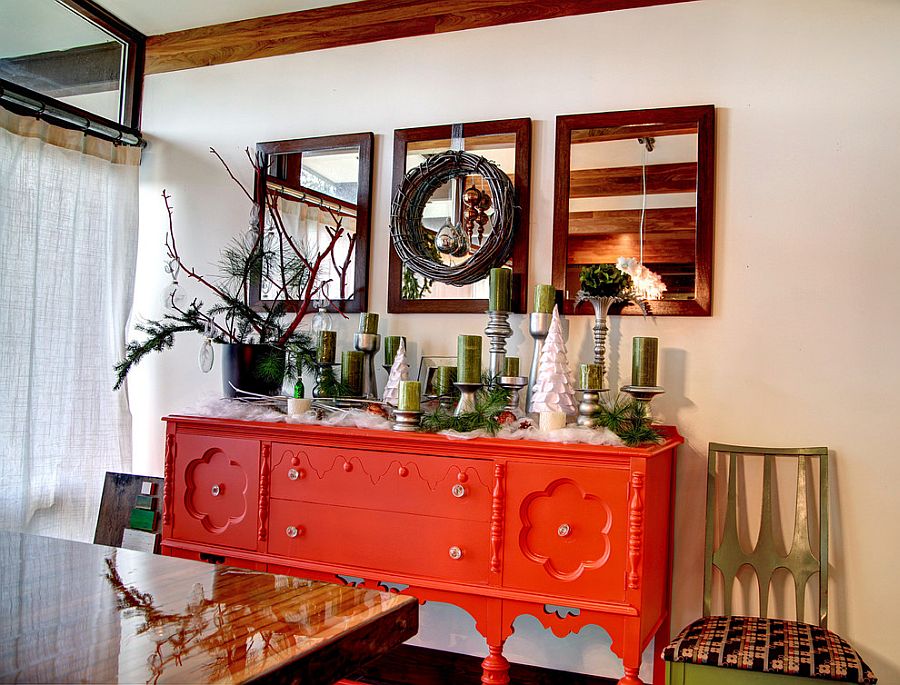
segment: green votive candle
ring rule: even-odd
[[[421,386],[419,381],[400,381],[399,386],[399,393],[398,410],[403,411],[420,411]]]
[[[552,313],[556,298],[556,290],[552,285],[546,284],[539,284],[535,286],[534,303],[534,311],[537,313]]]
[[[515,377],[519,376],[519,358],[517,357],[507,356],[505,359],[505,366],[503,375],[510,377]]]
[[[633,337],[632,366],[632,385],[646,387],[657,386],[658,338],[650,337]]]
[[[509,312],[511,308],[511,281],[512,271],[507,268],[493,268],[490,270],[489,283],[489,311],[496,311]]]
[[[365,312],[360,315],[359,324],[359,333],[370,334],[376,334],[378,331],[378,325],[379,315],[376,313]]]
[[[342,356],[341,375],[341,382],[349,387],[352,395],[357,396],[361,395],[362,385],[362,372],[364,353],[356,350],[348,350],[343,352]]]
[[[457,374],[457,378],[459,383],[481,383],[481,363],[482,341],[481,336],[475,335],[458,335]]]
[[[432,383],[432,387],[435,394],[439,396],[448,396],[453,394],[454,390],[453,384],[456,380],[457,374],[457,368],[452,366],[440,366],[436,369]]]
[[[322,330],[317,333],[316,361],[321,364],[333,364],[335,360],[336,342],[336,331],[328,330]]]
[[[601,366],[598,364],[582,364],[579,366],[580,374],[580,388],[584,390],[598,390],[602,388],[602,381]]]
[[[404,336],[386,336],[384,339],[384,366],[392,366],[401,342],[406,340]]]

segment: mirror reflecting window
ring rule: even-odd
[[[348,312],[366,311],[367,305],[369,218],[373,133],[292,140],[258,144],[257,150],[267,171],[265,182],[269,197],[277,199],[278,214],[293,242],[313,255],[322,252],[331,241],[338,226],[343,230],[327,260],[319,269],[316,279],[322,283],[322,305]],[[278,286],[280,276],[278,264],[264,264],[262,277],[257,285],[254,301],[268,301],[284,290]],[[263,217],[264,240],[277,240],[270,213]]]
[[[566,293],[566,310],[572,312],[572,301],[580,287],[579,277],[582,267],[594,264],[615,264],[619,257],[634,258],[661,277],[666,289],[661,299],[650,302],[651,312],[664,315],[709,315],[711,300],[712,192],[713,170],[713,106],[705,106],[558,117],[557,122],[557,154],[553,268],[555,285]],[[622,314],[640,313],[636,306],[624,307]]]
[[[512,255],[504,264],[513,270],[513,309],[520,312],[524,306],[527,280],[528,240],[528,215],[531,119],[512,120],[463,124],[460,142],[452,140],[450,125],[395,131],[394,192],[406,173],[437,154],[456,148],[486,158],[509,177],[515,190],[516,213]],[[449,266],[462,266],[473,257],[490,234],[496,208],[491,189],[486,179],[478,173],[451,179],[434,190],[424,207],[422,222],[425,232],[433,237],[431,244],[434,261]],[[392,246],[389,283],[389,312],[483,312],[487,308],[488,278],[467,285],[457,286],[429,279],[403,265]]]

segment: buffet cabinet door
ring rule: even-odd
[[[256,440],[185,434],[177,434],[172,477],[173,535],[176,539],[255,551],[257,547],[260,442]]]
[[[603,601],[622,602],[625,598],[628,521],[628,473],[626,469],[549,466],[511,462],[508,469],[507,514],[508,532],[505,538],[504,569],[504,585],[510,588]]]

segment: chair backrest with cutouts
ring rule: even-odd
[[[767,617],[770,589],[773,576],[778,569],[785,568],[792,575],[796,601],[796,619],[804,621],[806,587],[812,576],[818,573],[818,625],[827,626],[828,555],[828,452],[826,447],[804,448],[762,448],[710,443],[708,457],[705,562],[704,575],[704,617],[711,614],[713,587],[713,567],[717,567],[722,577],[724,615],[731,615],[734,583],[742,567],[749,565],[755,573],[759,594],[760,617]],[[761,456],[763,469],[759,534],[749,553],[742,544],[738,528],[738,466],[748,454]],[[785,541],[786,554],[777,548],[773,497],[776,461],[785,459],[796,461],[796,500],[792,535]],[[810,531],[810,514],[815,515],[815,484],[810,482],[810,473],[813,478],[818,471],[818,549],[813,548]],[[721,477],[727,477],[724,510],[719,512],[722,531],[717,530],[716,508],[721,499],[716,484]]]

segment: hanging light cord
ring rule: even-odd
[[[645,147],[642,147],[642,203],[639,227],[639,248],[640,252],[639,259],[639,263],[643,266],[644,238],[644,227],[647,195],[646,174],[646,163],[647,151]]]

